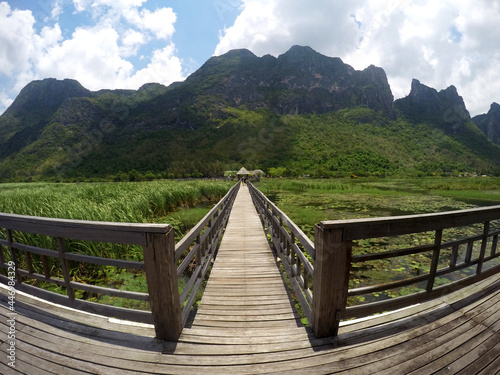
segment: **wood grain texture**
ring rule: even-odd
[[[500,274],[495,274],[457,291],[405,309],[365,320],[341,322],[336,338],[315,338],[311,330],[303,326],[297,316],[270,249],[252,205],[247,204],[248,193],[243,186],[235,204],[198,312],[191,327],[183,330],[177,342],[166,342],[153,339],[156,333],[153,325],[134,325],[118,323],[103,316],[85,313],[31,297],[19,291],[16,296],[16,369],[9,368],[6,355],[0,357],[0,374],[250,374],[271,373],[302,374],[336,374],[409,373],[428,374],[433,373],[496,374],[500,368]],[[5,334],[8,329],[8,295],[5,286],[0,285],[0,336],[0,349],[4,354],[8,348]]]
[[[284,325],[266,327],[250,326],[235,328],[203,323],[183,330],[178,342],[162,342],[154,339],[154,327],[117,324],[104,317],[80,312],[18,294],[16,309],[16,371],[10,371],[4,355],[0,359],[0,372],[7,374],[27,373],[48,374],[236,374],[276,373],[320,374],[329,373],[363,374],[372,373],[458,373],[469,374],[498,372],[500,357],[500,276],[496,275],[460,291],[414,307],[363,321],[343,323],[340,327],[337,339],[315,339],[309,329]],[[261,317],[279,315],[278,310],[288,310],[284,302],[274,311],[267,312],[264,305],[252,305],[245,307],[245,315]],[[4,288],[0,288],[0,332],[7,331],[7,296]],[[241,308],[236,305],[231,307],[221,306],[223,313],[212,315],[232,322],[246,323],[245,319],[231,316]],[[209,306],[203,315],[209,315],[216,310]],[[2,340],[0,350],[6,351],[6,342]],[[208,319],[200,313],[200,322]],[[285,316],[277,320],[288,320]]]

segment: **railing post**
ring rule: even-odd
[[[433,253],[433,257],[431,263],[429,274],[430,275],[427,283],[426,290],[429,293],[433,291],[434,285],[437,270],[438,266],[441,247],[442,238],[442,234],[443,230],[438,228],[435,233],[435,237]]]
[[[314,264],[313,290],[312,326],[315,336],[318,338],[337,335],[342,312],[346,309],[349,279],[352,251],[352,242],[343,240],[343,229],[323,229],[317,225],[315,228],[315,236],[316,258]]]
[[[61,265],[63,274],[63,278],[65,283],[67,294],[70,300],[74,300],[75,298],[73,289],[71,286],[71,278],[67,260],[63,257],[66,250],[64,239],[60,237],[57,237],[57,242],[59,258]]]
[[[170,226],[166,234],[158,233],[147,233],[147,245],[143,247],[144,253],[144,265],[145,269],[151,309],[154,318],[156,338],[160,340],[171,341],[177,341],[182,331],[182,323],[175,255],[174,230]]]
[[[481,274],[483,265],[486,248],[488,240],[488,236],[490,224],[490,222],[488,221],[484,223],[482,240],[481,245],[480,256],[479,254],[478,264],[476,270],[476,274],[479,275]]]

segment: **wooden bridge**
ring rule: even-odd
[[[311,242],[290,219],[254,187],[237,184],[191,232],[175,245],[171,226],[165,225],[102,223],[38,218],[0,214],[0,263],[2,267],[0,338],[1,347],[0,374],[171,374],[336,373],[361,374],[500,373],[500,270],[497,221],[500,217],[500,207],[425,215],[320,223],[316,228],[315,242]],[[428,272],[380,285],[349,289],[349,275],[360,263],[425,253],[431,258]],[[76,263],[138,270],[146,274],[148,294],[86,284],[71,276]],[[352,256],[352,245],[359,239],[398,236],[433,230],[433,244]],[[103,244],[116,243],[142,247],[144,262],[90,256],[78,251],[73,239]],[[421,290],[406,296],[347,307],[348,298],[416,284],[422,285]],[[119,308],[79,299],[77,290],[89,293],[149,302],[150,311]],[[470,229],[465,237],[451,239],[447,230],[466,226]],[[56,294],[34,286],[37,282],[59,286],[65,294]],[[44,247],[30,245],[22,233],[29,233],[44,239]],[[208,274],[208,280],[195,315],[192,307]],[[463,275],[442,285],[444,275]],[[471,269],[473,274],[464,277],[463,272]]]

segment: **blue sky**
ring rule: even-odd
[[[455,84],[472,115],[486,112],[493,101],[500,102],[500,0],[313,0],[21,0],[0,1],[0,114],[10,105],[23,87],[32,80],[50,77],[76,79],[90,90],[121,88],[136,89],[147,82],[158,82],[166,85],[184,79],[213,55],[219,55],[235,48],[247,48],[258,56],[269,54],[279,56],[295,44],[306,45],[325,55],[338,57],[358,70],[372,64],[382,67],[386,71],[395,99],[409,94],[412,77],[439,90]]]

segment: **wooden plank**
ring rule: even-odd
[[[314,295],[312,311],[312,326],[317,338],[321,337],[332,336],[337,335],[341,314],[346,308],[352,248],[352,243],[343,241],[343,230],[326,230],[316,225],[315,230],[316,256],[314,275],[313,279],[314,289]]]
[[[387,217],[345,220],[323,221],[318,225],[323,229],[335,229],[342,228],[344,231],[344,240],[350,240],[381,237],[400,235],[411,233],[415,233],[468,225],[480,222],[490,221],[500,218],[500,206],[490,206],[490,207],[447,212]]]
[[[16,290],[23,291],[36,297],[44,299],[50,302],[54,303],[91,313],[113,317],[120,319],[135,321],[145,323],[153,323],[153,317],[149,311],[135,310],[137,309],[122,308],[110,305],[101,304],[80,299],[70,300],[67,296],[45,290],[24,283],[16,285]],[[0,281],[5,282],[5,277],[0,274]]]
[[[146,373],[200,373],[207,374],[264,373],[326,373],[345,372],[351,374],[397,371],[405,368],[418,370],[429,364],[421,360],[431,352],[443,358],[443,363],[436,361],[428,369],[440,370],[451,364],[455,370],[470,368],[493,372],[500,349],[495,341],[500,320],[500,275],[496,275],[448,295],[438,295],[438,299],[387,315],[341,327],[335,341],[328,337],[316,339],[309,328],[304,328],[293,308],[293,302],[284,284],[254,208],[248,201],[248,190],[244,187],[238,197],[208,283],[192,327],[184,329],[177,343],[162,343],[153,339],[154,330],[150,327],[115,328],[103,317],[84,316],[78,312],[63,311],[61,307],[49,306],[43,301],[28,303],[29,297],[18,294],[18,322],[20,351],[29,363],[36,363],[37,358],[43,359],[42,368],[47,372],[62,373],[57,366],[65,366],[76,371],[111,374]],[[0,287],[0,331],[5,330],[6,295]],[[413,367],[414,356],[419,362]]]
[[[101,242],[144,245],[146,244],[146,237],[145,233],[166,233],[171,226],[164,224],[140,224],[103,222],[93,221],[74,220],[39,217],[0,213],[0,227],[8,229],[57,237],[77,239]]]
[[[230,344],[208,345],[203,345],[202,350],[196,345],[179,345],[179,351],[173,355],[163,355],[158,357],[156,353],[141,352],[134,354],[128,348],[103,350],[108,346],[102,342],[96,342],[97,346],[83,343],[79,344],[79,359],[88,358],[95,363],[109,363],[108,355],[116,358],[129,358],[120,362],[123,367],[132,365],[128,362],[133,358],[134,360],[142,359],[142,365],[141,370],[162,373],[204,372],[208,373],[250,373],[279,371],[288,373],[294,369],[303,373],[331,372],[335,370],[344,368],[349,369],[356,368],[368,355],[373,361],[381,355],[380,349],[385,346],[388,352],[396,351],[396,345],[411,344],[410,338],[414,332],[401,334],[400,337],[392,336],[377,342],[372,342],[368,345],[343,347],[334,348],[328,345],[319,345],[308,343],[309,339],[307,335],[296,347],[304,345],[303,349],[290,350],[286,344],[278,345],[265,345],[247,346],[240,343],[241,348],[230,349],[235,354],[228,355],[226,350]],[[230,333],[235,337],[242,337],[243,332],[250,332],[253,336],[257,332],[264,332],[256,327],[253,332],[246,329]],[[413,346],[407,346],[402,348],[400,352],[404,353],[412,351]],[[155,356],[160,359],[154,365],[150,362]],[[431,331],[435,337],[440,336],[439,332]],[[283,338],[291,331],[283,330]],[[276,336],[272,333],[265,337],[270,339]],[[206,331],[207,336],[212,332],[220,332],[226,328],[218,331]],[[459,321],[452,317],[450,323],[454,323]],[[266,350],[274,350],[266,354],[262,352]],[[322,371],[318,370],[318,366],[324,366]],[[422,344],[422,341],[416,341],[415,345]],[[308,350],[308,345],[317,348]],[[65,342],[58,345],[68,346]],[[132,368],[140,368],[134,364]],[[87,354],[82,357],[82,351]],[[112,363],[117,363],[115,359]]]
[[[237,193],[240,187],[240,183],[236,183],[226,194],[219,202],[216,206],[214,206],[196,225],[176,244],[175,251],[175,255],[177,260],[183,252],[184,253],[192,242],[197,238],[199,234],[214,216],[216,212],[231,204],[233,198]]]
[[[478,258],[478,263],[476,271],[476,274],[481,274],[484,259],[488,240],[488,235],[490,226],[490,222],[488,221],[484,223],[483,234],[481,242],[481,247],[480,254]]]
[[[65,252],[64,259],[71,260],[79,262],[110,266],[115,267],[127,269],[132,269],[143,270],[144,266],[143,262],[130,261],[118,259],[104,258],[75,253]]]
[[[173,341],[177,340],[182,330],[182,320],[180,304],[180,298],[178,289],[175,259],[174,232],[173,227],[165,234],[148,234],[148,245],[144,247],[144,263],[148,288],[149,300],[155,324],[156,337],[161,340],[168,340]]]
[[[434,287],[435,277],[436,279],[436,273],[438,265],[441,247],[442,235],[443,229],[438,229],[435,233],[434,239],[434,243],[433,254],[429,274],[429,278],[427,282],[426,291],[429,293],[431,293]]]

